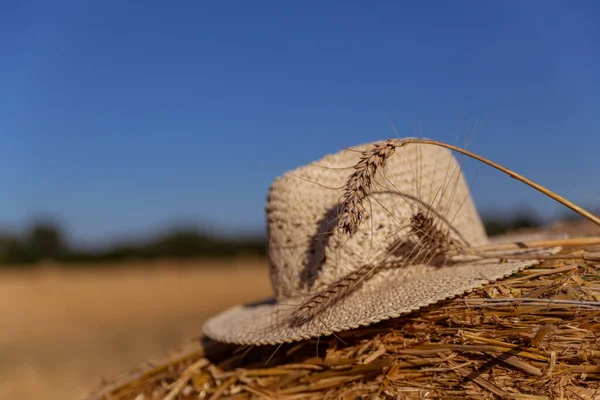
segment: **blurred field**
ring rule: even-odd
[[[162,356],[169,350],[200,334],[202,322],[211,315],[233,304],[267,297],[271,294],[265,261],[257,259],[242,259],[230,261],[165,261],[126,266],[122,268],[79,268],[71,266],[67,270],[50,266],[31,272],[0,272],[0,399],[77,399],[95,387],[101,377],[107,377],[124,372],[148,360]]]

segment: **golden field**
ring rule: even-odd
[[[129,370],[145,362],[165,355],[168,351],[199,335],[203,321],[208,317],[231,305],[268,297],[271,292],[265,260],[257,259],[241,259],[225,261],[164,261],[80,268],[71,265],[67,269],[50,265],[27,272],[0,272],[0,400],[40,399],[53,400],[78,399],[94,388],[100,380]]]

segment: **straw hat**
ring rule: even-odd
[[[502,260],[498,258],[476,259],[463,254],[441,262],[434,262],[434,257],[410,257],[414,253],[398,251],[398,243],[411,243],[411,218],[420,211],[434,219],[439,230],[446,232],[449,240],[467,249],[489,243],[458,163],[450,151],[436,146],[421,144],[412,144],[398,149],[373,176],[371,190],[363,205],[365,213],[357,231],[350,235],[338,226],[344,187],[364,151],[373,148],[374,144],[365,144],[327,156],[316,162],[287,173],[275,180],[270,188],[266,208],[268,231],[268,248],[270,275],[275,297],[264,302],[236,306],[208,320],[203,327],[205,335],[217,341],[240,344],[277,344],[327,335],[393,318],[439,301],[457,296],[536,264],[537,260]],[[298,311],[312,297],[318,312],[299,322]],[[368,276],[356,279],[370,265],[377,265]],[[330,289],[354,274],[354,279],[340,286],[341,290]],[[345,294],[332,300],[329,295],[336,290]],[[545,250],[545,254],[557,252],[555,248]]]

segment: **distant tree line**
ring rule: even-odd
[[[138,259],[175,258],[210,257],[231,257],[241,255],[251,255],[262,256],[266,255],[266,240],[260,237],[245,239],[231,239],[208,235],[192,228],[183,228],[175,229],[168,233],[160,235],[144,243],[119,243],[102,250],[85,250],[74,248],[68,244],[58,224],[44,222],[35,224],[23,235],[0,234],[0,264],[7,265],[33,265],[40,262],[49,260],[63,263],[108,262]]]
[[[526,228],[533,228],[541,226],[550,222],[539,217],[535,210],[526,207],[515,210],[508,215],[505,213],[488,213],[483,216],[483,221],[486,232],[489,236],[499,235],[504,233]],[[554,220],[568,222],[581,221],[584,219],[580,215],[570,210],[563,210],[559,217]],[[588,207],[589,210],[595,214],[600,215],[600,209],[597,207]]]
[[[533,213],[519,212],[508,218],[502,216],[498,217],[494,216],[488,216],[483,218],[484,227],[488,236],[493,236],[520,229],[538,227],[544,223]]]

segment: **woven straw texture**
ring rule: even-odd
[[[420,211],[434,216],[440,227],[447,227],[452,239],[466,247],[489,243],[458,163],[450,151],[435,146],[415,144],[400,148],[373,177],[372,192],[365,203],[366,214],[359,229],[351,238],[336,227],[344,185],[364,151],[374,144],[366,144],[330,155],[316,162],[287,173],[275,180],[271,186],[266,207],[269,241],[269,268],[275,298],[268,302],[236,306],[207,321],[204,326],[204,333],[214,340],[240,344],[276,344],[326,335],[367,325],[398,316],[439,301],[460,295],[537,263],[533,260],[516,260],[500,262],[496,259],[454,263],[446,265],[406,265],[382,270],[344,298],[332,304],[305,324],[292,327],[288,322],[292,314],[305,299],[367,264],[385,260],[391,264],[402,259],[389,255],[391,246],[409,235],[411,216]]]

